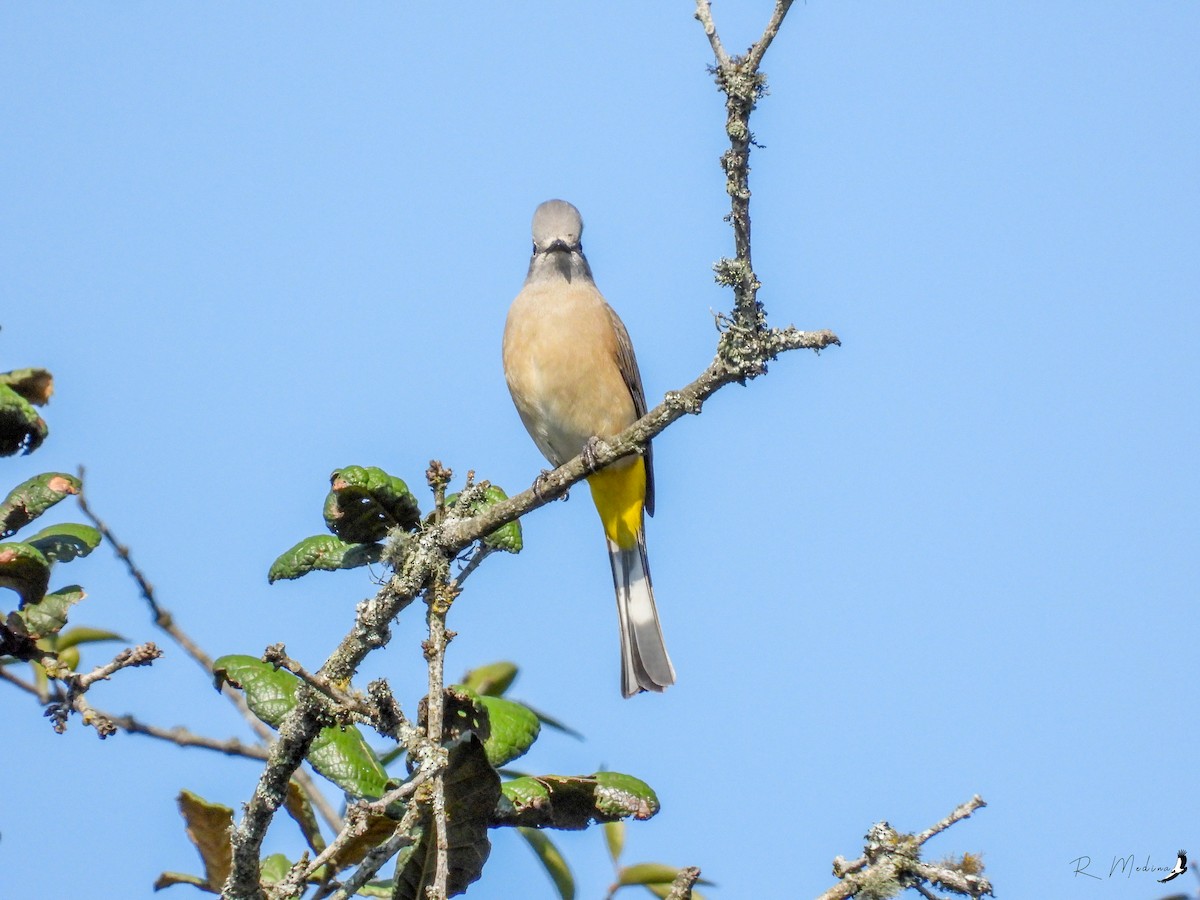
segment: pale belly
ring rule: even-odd
[[[597,292],[566,291],[548,296],[545,291],[525,292],[512,304],[504,338],[504,362],[509,387],[520,416],[535,443],[550,462],[557,466],[578,455],[591,436],[611,437],[636,420],[633,399],[619,369],[616,356],[616,341],[609,310]]]

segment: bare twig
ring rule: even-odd
[[[116,672],[124,668],[148,665],[162,656],[162,651],[151,641],[135,647],[123,650],[110,662],[83,675],[76,675],[67,679],[72,692],[81,694],[86,692],[96,681],[108,679]]]
[[[158,606],[153,587],[142,571],[134,563],[127,547],[119,541],[106,524],[91,508],[86,498],[84,487],[86,483],[85,468],[81,465],[77,470],[80,487],[77,498],[81,511],[95,526],[102,536],[113,548],[117,556],[124,564],[138,586],[142,595],[150,607],[156,623],[162,627],[162,620],[170,621],[170,615]],[[183,647],[186,643],[186,635],[182,641],[179,637],[172,635]]]
[[[180,726],[166,729],[145,723],[132,716],[111,716],[110,720],[118,729],[134,734],[140,734],[175,744],[182,747],[192,747],[208,749],[231,756],[237,756],[265,761],[268,755],[266,748],[258,745],[246,744],[236,738],[220,740],[196,734]]]
[[[424,766],[406,782],[377,800],[363,805],[372,812],[382,814],[392,805],[413,795],[417,789],[438,771],[438,766],[435,764]]]
[[[46,707],[45,715],[50,718],[55,731],[61,734],[65,731],[67,719],[71,711],[77,712],[84,724],[95,729],[99,737],[103,740],[117,733],[117,728],[108,715],[92,707],[83,695],[78,695],[68,699],[64,698],[57,702],[52,702]]]
[[[0,679],[9,682],[20,689],[37,697],[40,703],[44,704],[49,702],[49,698],[45,691],[38,686],[31,682],[26,681],[8,671],[7,667],[0,667]]]
[[[223,741],[196,734],[181,727],[167,729],[145,723],[130,715],[114,715],[91,708],[92,714],[101,717],[109,722],[117,729],[132,734],[140,734],[183,747],[194,747],[208,749],[228,755],[263,760],[267,758],[267,749],[258,746],[247,745],[233,737]],[[48,700],[38,686],[11,674],[4,668],[0,667],[0,679],[8,682],[38,699],[44,705]]]
[[[774,9],[762,36],[749,50],[746,57],[746,61],[753,69],[757,69],[766,51],[778,33],[783,20],[794,0],[776,0]]]
[[[947,829],[957,822],[967,818],[978,809],[987,806],[985,802],[978,794],[968,801],[961,804],[947,816],[934,825],[914,837],[919,844],[923,844],[937,834]]]
[[[121,543],[108,525],[91,507],[87,500],[85,489],[85,468],[78,466],[80,488],[77,498],[81,511],[93,524],[113,549],[137,585],[151,612],[154,624],[171,637],[178,646],[211,677],[213,673],[213,660],[176,622],[172,613],[159,604],[153,585],[134,561],[127,545]],[[338,813],[321,792],[306,771],[299,770],[294,773],[294,778],[304,791],[310,802],[328,825],[336,831],[340,830],[342,823]],[[222,695],[233,704],[250,727],[264,744],[269,744],[274,738],[274,732],[253,713],[242,693],[225,683],[221,688]]]
[[[353,695],[333,684],[325,677],[310,672],[301,664],[287,655],[285,644],[277,643],[267,647],[262,656],[263,661],[277,668],[281,668],[295,675],[348,711],[356,713],[363,719],[369,721],[372,713],[368,702],[359,696]]]
[[[710,0],[697,0],[697,9],[694,16],[700,22],[711,45],[719,66],[728,65],[729,57],[723,47],[712,18]]]
[[[48,676],[56,681],[55,694],[47,703],[45,714],[51,720],[53,729],[60,734],[65,731],[70,712],[78,712],[84,724],[95,728],[100,738],[104,739],[116,733],[118,729],[109,716],[96,710],[84,699],[84,695],[96,681],[105,680],[121,669],[148,665],[161,656],[161,651],[152,643],[148,643],[123,650],[110,662],[84,675],[80,675],[69,671],[55,659],[48,657],[42,660],[42,665]]]
[[[493,547],[480,543],[476,548],[461,571],[455,576],[454,581],[457,586],[461,588],[467,579],[479,566],[485,559],[495,551]]]

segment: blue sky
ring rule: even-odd
[[[1001,897],[1152,898],[1166,893],[1147,875],[1098,880],[1071,874],[1084,855],[1103,876],[1117,855],[1169,866],[1178,846],[1200,850],[1190,778],[1200,730],[1192,713],[1200,499],[1197,333],[1200,328],[1200,6],[1189,3],[813,3],[795,6],[765,62],[772,91],[754,118],[754,258],[773,322],[838,331],[843,348],[782,359],[749,388],[729,388],[656,441],[658,511],[647,530],[657,596],[680,683],[664,695],[620,699],[615,616],[601,530],[584,490],[527,518],[525,553],[488,561],[453,610],[450,672],[505,658],[524,667],[512,694],[571,722],[587,741],[547,734],[520,766],[543,772],[630,771],[657,788],[663,813],[630,829],[628,856],[701,866],[723,898],[814,896],[832,883],[831,858],[855,853],[874,820],[919,831],[978,791],[991,805],[929,846],[931,854],[980,850]],[[6,4],[0,10],[1,369],[43,364],[57,375],[49,442],[35,456],[0,462],[4,488],[40,471],[88,466],[90,495],[185,627],[212,653],[253,652],[281,639],[305,665],[319,666],[374,586],[360,571],[267,586],[269,562],[300,537],[318,532],[328,472],[346,464],[379,465],[419,486],[429,458],[519,491],[544,465],[511,405],[498,364],[503,317],[527,269],[529,215],[540,200],[562,196],[581,208],[596,281],[629,326],[651,403],[707,365],[716,338],[709,310],[728,307],[709,265],[730,250],[722,172],[723,106],[706,73],[710,51],[688,3],[397,7],[389,4]],[[6,786],[0,808],[0,861],[9,889],[145,898],[159,870],[198,868],[172,801],[180,787],[235,807],[251,793],[256,766],[123,735],[102,744],[77,723],[59,738],[27,698],[0,690]],[[247,732],[192,664],[166,642],[167,658],[96,689],[97,706],[225,736]],[[104,550],[59,575],[90,591],[74,620],[117,629],[134,641],[160,640],[132,584]],[[528,849],[502,833],[474,898],[552,897]],[[420,617],[410,613],[362,675],[387,676],[410,711],[421,694]],[[561,838],[584,897],[599,897],[611,878],[598,830]],[[714,7],[727,47],[747,47],[769,15],[766,1]],[[296,848],[284,823],[269,849]]]

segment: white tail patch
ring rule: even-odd
[[[622,659],[622,691],[626,698],[645,690],[660,692],[675,682],[675,672],[666,649],[654,599],[643,534],[639,534],[638,545],[624,550],[609,539],[608,545],[618,608]]]

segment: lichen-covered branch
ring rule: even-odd
[[[374,802],[361,801],[349,807],[343,827],[337,836],[312,861],[300,860],[285,879],[275,887],[274,898],[300,897],[306,882],[324,866],[340,856],[349,844],[360,837],[367,828],[373,817],[383,816],[392,805],[411,797],[436,771],[431,767],[422,767],[406,782]],[[387,856],[369,855],[354,876],[347,880],[347,884],[355,883],[360,887],[370,879],[382,864],[405,844],[398,842]],[[407,835],[415,823],[420,806],[410,803],[393,836]]]
[[[449,555],[426,593],[428,638],[423,648],[428,665],[428,694],[426,718],[428,747],[440,749],[444,736],[445,698],[444,683],[444,668],[446,648],[452,635],[446,628],[446,617],[458,591],[457,586],[449,580]],[[435,866],[434,881],[428,893],[430,900],[445,900],[448,892],[449,866],[449,849],[444,767],[439,765],[434,775],[431,811],[434,826]],[[435,522],[441,522],[445,513],[445,492],[452,476],[451,471],[434,460],[426,474],[435,498]]]
[[[754,273],[751,256],[749,156],[754,139],[749,127],[750,116],[765,91],[765,77],[757,69],[791,5],[791,0],[778,0],[762,37],[743,57],[729,57],[714,26],[709,0],[697,0],[696,18],[701,22],[717,60],[713,71],[718,87],[726,95],[726,133],[731,145],[721,159],[731,203],[730,220],[734,231],[735,257],[721,259],[714,267],[717,281],[732,288],[734,295],[734,313],[722,319],[725,324],[714,361],[688,386],[668,393],[662,402],[627,429],[595,449],[592,468],[579,456],[540,479],[534,488],[488,508],[477,517],[448,522],[441,540],[444,551],[457,553],[491,531],[560,496],[594,470],[632,453],[641,452],[650,440],[684,415],[699,413],[705,401],[718,390],[733,382],[742,383],[766,372],[768,363],[787,351],[802,349],[817,351],[841,344],[836,334],[828,330],[805,332],[791,326],[776,329],[768,326],[765,311],[756,296],[761,285]]]
[[[350,900],[362,887],[366,885],[379,869],[383,865],[404,847],[413,843],[413,832],[419,820],[421,808],[418,804],[411,804],[389,839],[371,851],[353,874],[332,896],[332,900]]]
[[[841,881],[820,895],[816,900],[843,900],[864,894],[872,896],[891,896],[903,889],[933,885],[958,895],[976,898],[992,894],[992,885],[983,875],[983,866],[979,856],[966,854],[959,858],[930,863],[921,860],[921,850],[926,841],[987,804],[977,795],[930,828],[915,834],[900,834],[886,822],[877,823],[867,832],[863,855],[850,862],[838,856],[833,863],[833,873]]]
[[[666,900],[691,900],[693,889],[699,879],[701,872],[700,868],[695,866],[682,868],[676,877],[667,896]]]
[[[323,722],[323,705],[310,693],[301,692],[296,706],[281,722],[278,737],[271,748],[270,757],[241,820],[232,831],[233,866],[222,896],[239,900],[261,900],[264,896],[259,883],[259,860],[263,838],[274,814],[285,798],[288,780],[302,763]],[[333,683],[348,683],[367,654],[389,641],[391,621],[419,595],[429,581],[431,560],[440,557],[427,535],[419,535],[413,542],[413,552],[406,555],[399,570],[375,597],[361,602],[357,608],[354,625],[317,673]]]
[[[463,519],[451,519],[442,528],[436,539],[446,553],[457,553],[493,530],[559,498],[593,471],[629,454],[639,452],[653,438],[685,415],[699,414],[705,401],[718,390],[731,383],[741,383],[766,371],[766,363],[786,351],[798,349],[821,350],[841,343],[832,331],[803,332],[791,327],[754,335],[743,335],[732,341],[726,358],[718,357],[691,383],[680,390],[669,392],[661,403],[625,430],[595,447],[594,466],[589,467],[581,456],[571,460],[541,478],[526,491],[488,507],[478,515]]]
[[[368,725],[384,736],[390,737],[410,750],[416,751],[421,733],[404,715],[385,681],[371,682],[367,698],[353,689],[344,690],[325,677],[309,671],[297,661],[288,656],[284,644],[278,643],[266,648],[262,657],[263,661],[292,673],[322,694],[336,705],[337,709]]]

